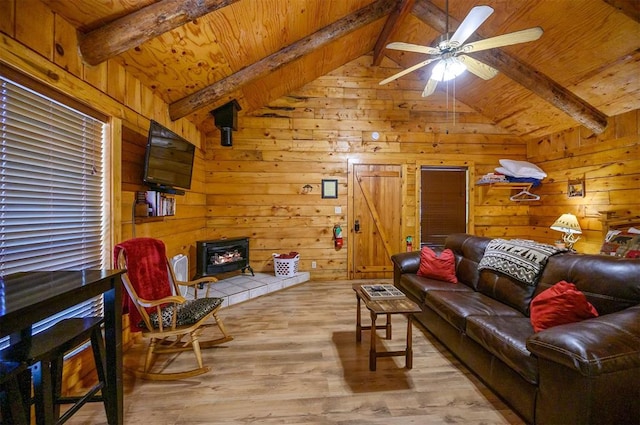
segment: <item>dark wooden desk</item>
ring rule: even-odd
[[[121,284],[120,275],[125,271],[119,270],[87,270],[79,271],[29,272],[12,274],[0,279],[0,337],[10,336],[12,343],[30,338],[32,325],[66,309],[97,296],[104,294],[105,341],[107,370],[105,396],[108,401],[107,415],[108,423],[114,425],[123,424],[122,346],[122,319]]]

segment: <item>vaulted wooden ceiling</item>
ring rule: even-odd
[[[359,57],[370,54],[372,68],[384,62],[395,65],[379,67],[380,80],[425,59],[425,55],[384,49],[392,40],[431,46],[445,30],[446,0],[139,0],[41,0],[78,28],[81,53],[86,64],[97,64],[107,60],[117,60],[168,103],[171,119],[187,117],[207,133],[214,129],[209,112],[235,98],[246,114]],[[456,79],[456,98],[510,133],[529,138],[539,137],[582,124],[598,134],[607,125],[607,117],[640,108],[640,3],[636,0],[450,0],[448,29],[453,32],[473,6],[490,5],[496,11],[480,27],[471,38],[482,39],[536,26],[543,27],[544,35],[537,41],[479,52],[472,56],[500,70],[498,77],[485,81],[467,72]],[[401,87],[403,79],[427,81],[430,66],[388,84]]]

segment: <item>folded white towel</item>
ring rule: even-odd
[[[526,161],[522,161],[503,159],[499,159],[501,167],[497,167],[495,171],[512,177],[529,178],[533,178],[541,180],[547,177],[546,173],[536,165]]]

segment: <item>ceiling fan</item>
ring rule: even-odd
[[[472,9],[451,37],[448,36],[448,0],[446,6],[446,22],[445,33],[436,47],[425,46],[401,42],[389,43],[386,48],[421,53],[436,56],[425,60],[402,71],[378,83],[383,85],[436,61],[430,77],[422,93],[423,98],[430,95],[435,91],[438,82],[451,80],[462,74],[466,70],[485,80],[492,79],[499,71],[467,55],[478,51],[537,40],[542,35],[543,31],[541,27],[535,27],[498,36],[465,44],[465,42],[493,12],[493,8],[486,6],[477,6]]]

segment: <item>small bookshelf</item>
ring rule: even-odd
[[[176,201],[175,197],[166,194],[158,191],[149,190],[151,191],[140,191],[136,192],[135,214],[135,218],[163,217],[175,215],[176,205]]]

